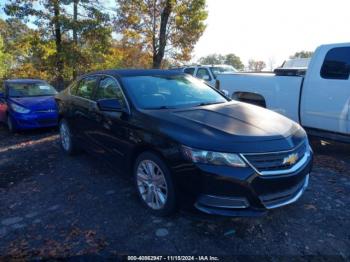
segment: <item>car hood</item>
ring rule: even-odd
[[[28,109],[35,111],[42,110],[56,109],[56,104],[54,98],[54,96],[41,96],[37,97],[29,97],[11,98],[9,99],[10,103],[11,101],[13,102]]]
[[[161,118],[160,124],[159,128],[161,133],[166,134],[187,146],[198,148],[229,152],[259,152],[287,150],[299,144],[301,140],[306,138],[305,133],[299,125],[283,116],[279,114],[269,110],[249,104],[238,102],[229,102],[229,103],[199,107],[192,108],[181,110],[160,110],[147,112],[154,117]]]

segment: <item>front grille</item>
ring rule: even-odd
[[[273,171],[279,171],[288,170],[298,163],[303,157],[307,151],[308,143],[304,142],[292,150],[288,151],[281,152],[277,152],[258,154],[244,154],[244,156],[247,160],[256,170],[260,172]]]
[[[265,207],[271,209],[269,208],[274,208],[288,204],[296,201],[302,194],[308,185],[309,178],[308,174],[303,180],[296,185],[289,189],[284,191],[261,195],[259,198]]]

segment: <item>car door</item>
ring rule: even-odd
[[[75,136],[87,144],[83,144],[88,147],[91,146],[91,142],[88,138],[88,134],[90,130],[94,128],[93,122],[93,118],[92,114],[95,107],[96,103],[93,99],[95,89],[97,85],[98,80],[98,76],[89,76],[80,80],[79,82],[73,90],[71,90],[71,119],[70,124],[74,131]]]
[[[93,124],[96,128],[94,130],[90,130],[89,135],[90,139],[94,142],[99,149],[99,154],[105,154],[105,159],[109,160],[118,167],[120,167],[125,163],[124,161],[128,147],[128,122],[129,114],[124,113],[129,111],[127,102],[121,87],[116,79],[110,76],[103,75],[100,79],[95,95],[95,100],[97,101],[105,99],[117,99],[125,112],[108,111],[101,111],[97,105],[93,108]]]
[[[313,71],[309,72],[305,80],[301,104],[301,121],[303,126],[313,128],[341,133],[350,133],[350,118],[349,114],[350,100],[350,46],[343,46],[319,51],[319,56],[324,58],[324,62],[317,57],[313,58],[314,61],[310,65]]]

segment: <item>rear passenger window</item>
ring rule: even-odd
[[[186,68],[185,70],[184,68],[184,73],[191,75],[194,75],[195,68]]]
[[[89,77],[82,79],[79,83],[76,90],[75,95],[83,98],[90,99],[92,98],[93,91],[96,85],[97,79],[96,77]]]
[[[121,88],[118,83],[117,81],[110,77],[105,77],[100,80],[99,86],[97,90],[96,97],[97,100],[104,99],[114,99],[114,98],[118,99],[120,104],[124,107],[125,107],[125,102],[123,94]]]
[[[329,51],[326,56],[323,64],[321,70],[321,74],[322,78],[329,79],[338,79],[345,80],[349,79],[350,71],[350,47],[340,47],[338,48],[334,48]]]

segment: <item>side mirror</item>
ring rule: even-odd
[[[215,88],[218,90],[220,90],[220,82],[221,81],[217,80],[215,82]]]
[[[123,111],[123,107],[122,106],[117,99],[100,99],[102,100],[98,100],[97,103],[98,108],[102,111],[112,111],[121,112]]]
[[[229,97],[229,92],[226,90],[221,90],[221,91],[225,96]]]

